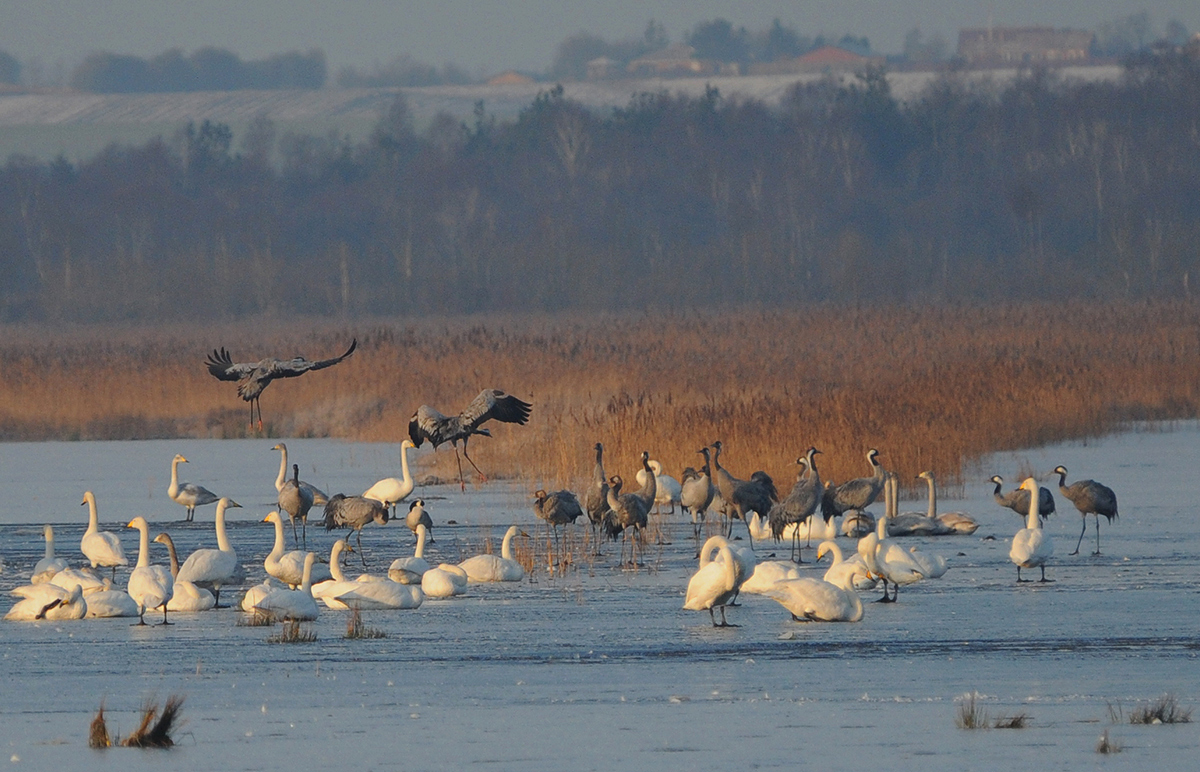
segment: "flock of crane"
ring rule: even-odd
[[[587,516],[597,549],[601,536],[622,540],[620,564],[635,566],[652,510],[678,505],[690,517],[697,542],[710,512],[725,518],[721,534],[708,538],[698,552],[699,566],[688,582],[684,609],[708,611],[714,626],[728,626],[724,611],[742,592],[762,594],[780,603],[796,620],[859,621],[864,611],[857,592],[883,585],[882,602],[896,602],[900,586],[943,575],[946,560],[898,545],[895,536],[973,533],[978,524],[964,513],[937,513],[936,483],[930,471],[919,475],[929,486],[928,512],[898,513],[898,478],[882,468],[876,448],[866,453],[872,474],[837,485],[821,479],[814,446],[797,460],[796,482],[782,498],[769,475],[761,471],[739,480],[721,465],[722,442],[699,449],[704,465],[683,470],[682,482],[663,474],[662,466],[642,451],[637,490],[627,490],[622,476],[605,474],[602,443],[595,444],[595,466],[582,502],[569,490],[535,492],[533,510],[558,535],[558,529]],[[459,415],[447,416],[424,404],[413,415],[401,451],[402,477],[382,479],[360,495],[327,494],[299,478],[299,464],[289,465],[286,445],[273,446],[281,455],[276,484],[278,510],[265,516],[276,532],[274,545],[262,564],[268,579],[245,592],[240,609],[274,619],[311,620],[318,616],[318,601],[338,609],[402,609],[419,607],[425,598],[460,596],[471,582],[521,581],[526,571],[512,554],[513,538],[527,535],[515,524],[505,534],[500,555],[479,554],[458,564],[429,565],[422,552],[433,539],[433,523],[420,498],[412,502],[404,522],[417,538],[414,555],[395,559],[386,575],[362,574],[351,580],[343,572],[344,555],[357,551],[341,538],[334,543],[327,564],[307,549],[307,520],[312,507],[322,507],[325,530],[353,529],[363,566],[361,531],[366,524],[386,524],[415,488],[407,453],[427,442],[454,446],[461,488],[466,492],[457,445],[481,478],[487,479],[466,452],[470,436],[492,436],[482,425],[489,420],[524,425],[532,405],[496,389],[484,389]],[[138,556],[124,590],[114,589],[117,568],[129,565],[118,535],[99,529],[95,496],[89,490],[81,502],[89,507],[89,524],[79,546],[91,568],[73,568],[55,554],[53,527],[45,526],[46,555],[33,569],[30,584],[12,590],[21,599],[4,615],[6,620],[54,620],[136,615],[142,625],[148,611],[169,611],[205,611],[218,605],[222,587],[245,585],[245,570],[225,530],[225,512],[240,505],[199,485],[180,482],[178,467],[188,459],[178,454],[172,460],[168,495],[193,519],[196,507],[215,503],[216,548],[197,549],[180,565],[171,536],[162,532],[152,541],[166,545],[171,567],[151,563],[148,522],[137,516],[127,524],[139,534]],[[1002,493],[1003,479],[992,477],[996,502],[1026,516],[1025,526],[1015,534],[1009,554],[1022,583],[1021,569],[1040,568],[1042,582],[1054,548],[1040,523],[1055,510],[1053,494],[1029,477],[1014,492]],[[226,350],[214,351],[205,364],[216,378],[239,382],[239,395],[253,406],[269,381],[333,366],[355,352],[356,339],[342,356],[313,362],[300,357],[234,365]],[[1067,468],[1058,466],[1059,492],[1078,508],[1084,523],[1074,555],[1082,544],[1089,513],[1096,518],[1096,551],[1099,555],[1099,517],[1117,518],[1117,501],[1112,489],[1088,479],[1066,485]],[[809,545],[818,538],[817,561],[829,554],[832,563],[822,579],[799,575],[803,540]],[[790,541],[790,561],[759,561],[754,553],[754,540]],[[745,522],[750,546],[736,546],[731,539],[734,519]],[[858,538],[855,554],[846,558],[834,539],[840,535]],[[886,512],[877,521],[866,509],[883,494]],[[305,549],[286,550],[284,516],[291,524],[294,541]],[[110,567],[109,578],[96,570]]]

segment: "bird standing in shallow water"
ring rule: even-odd
[[[1060,493],[1074,504],[1081,514],[1083,521],[1083,528],[1076,548],[1070,555],[1078,554],[1086,528],[1086,516],[1092,513],[1096,519],[1096,534],[1097,546],[1094,555],[1100,555],[1099,516],[1104,515],[1110,523],[1118,517],[1118,508],[1115,494],[1110,488],[1093,480],[1080,480],[1067,487],[1066,482],[1067,469],[1061,465],[1055,468],[1054,473],[1060,476]]]
[[[422,405],[411,417],[409,425],[409,437],[417,449],[428,439],[436,450],[443,443],[450,442],[454,448],[458,465],[461,489],[465,492],[465,482],[462,474],[461,459],[458,453],[458,440],[463,441],[463,455],[485,482],[487,478],[466,452],[469,439],[472,435],[491,436],[490,430],[477,428],[490,419],[523,425],[528,421],[532,405],[497,389],[484,389],[458,416],[447,416],[427,405]]]
[[[339,363],[352,354],[356,350],[357,342],[354,338],[349,348],[340,356],[325,360],[311,361],[299,355],[289,360],[266,358],[254,363],[234,363],[230,353],[225,349],[214,350],[204,362],[212,376],[223,381],[234,381],[238,383],[238,395],[250,405],[250,427],[254,426],[254,407],[257,403],[259,407],[258,431],[262,431],[263,427],[259,397],[271,381],[280,378],[296,377],[308,372],[323,369]]]

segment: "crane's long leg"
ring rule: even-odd
[[[457,444],[453,445],[456,456],[456,461],[458,465],[459,474],[460,478],[460,483],[461,489],[465,494],[465,482],[463,478],[461,463],[461,459],[458,451]]]
[[[1094,514],[1095,518],[1096,538],[1097,546],[1094,555],[1101,555],[1100,546],[1099,517],[1099,514]]]
[[[254,401],[258,406],[258,429],[260,433],[263,431],[263,422],[261,412],[261,402],[257,396]],[[253,403],[252,405],[252,413],[253,411]]]
[[[479,475],[483,482],[487,482],[488,478],[469,457],[467,449],[467,439],[464,438],[463,456],[467,458],[471,465]]]
[[[363,566],[366,567],[365,556],[363,553],[361,545],[361,528],[356,530],[356,538],[358,549]]]
[[[298,548],[300,544],[300,539],[297,531],[295,522],[296,518],[289,515],[289,517],[293,531],[293,540],[295,545],[296,544]]]
[[[306,527],[306,517],[301,517],[301,532],[303,543],[303,549],[307,552]]]
[[[1082,539],[1086,531],[1086,514],[1082,517],[1083,523],[1083,527],[1078,541],[1077,546],[1073,552],[1068,554],[1073,555],[1079,554],[1078,553],[1081,545]]]

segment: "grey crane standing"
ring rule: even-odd
[[[885,473],[877,459],[881,452],[872,447],[866,454],[873,471],[872,476],[852,479],[832,489],[829,505],[836,515],[841,515],[850,510],[863,510],[875,502],[884,487]]]
[[[797,458],[797,464],[808,467],[808,474],[801,473],[788,496],[782,501],[773,505],[769,511],[767,519],[774,539],[779,542],[787,525],[797,525],[793,532],[791,559],[802,564],[802,553],[798,538],[798,524],[809,520],[817,510],[824,490],[815,463],[815,457],[820,451],[814,447],[809,447],[805,457]]]
[[[310,510],[314,504],[314,497],[312,489],[300,481],[298,475],[298,464],[293,464],[293,477],[285,483],[279,491],[277,501],[279,508],[288,514],[292,524],[294,541],[298,541],[296,534],[296,520],[301,521],[304,549],[307,550],[306,541],[306,519]]]
[[[720,455],[722,451],[722,442],[718,440],[712,444],[713,451],[712,462],[715,467],[715,483],[722,498],[735,509],[733,516],[738,517],[748,524],[748,512],[753,511],[762,516],[768,514],[773,504],[778,498],[773,482],[765,472],[755,472],[749,480],[741,480],[732,476],[720,463]],[[750,544],[753,549],[753,537],[751,533]],[[732,517],[729,528],[730,535],[732,531]]]
[[[384,526],[388,521],[388,508],[380,502],[360,496],[346,496],[340,493],[332,495],[324,509],[324,524],[327,531],[339,528],[350,528],[355,530],[360,558],[366,567],[366,563],[361,546],[361,529],[367,524],[373,522]]]
[[[1060,476],[1059,488],[1061,494],[1073,503],[1080,512],[1083,520],[1083,526],[1076,549],[1070,555],[1078,554],[1086,528],[1086,516],[1092,513],[1096,519],[1096,535],[1097,545],[1095,555],[1100,555],[1099,515],[1105,516],[1110,523],[1118,517],[1118,507],[1115,493],[1109,487],[1090,479],[1078,481],[1069,486],[1066,485],[1066,477],[1068,470],[1061,465],[1054,468],[1054,473]]]
[[[1020,487],[1005,494],[1000,493],[1004,481],[1000,475],[994,475],[988,481],[995,484],[993,495],[994,499],[998,505],[1012,510],[1023,517],[1027,516],[1030,506],[1030,492]],[[1039,487],[1039,517],[1044,520],[1056,511],[1056,505],[1051,491],[1045,487]]]
[[[556,545],[559,541],[558,526],[573,523],[584,514],[583,510],[575,494],[565,489],[548,494],[544,489],[540,489],[535,492],[534,510],[537,517],[546,521],[553,531]]]
[[[697,451],[704,456],[704,463],[699,472],[689,466],[683,471],[681,485],[681,508],[690,514],[693,526],[694,537],[698,538],[702,530],[706,513],[714,498],[715,490],[712,479],[710,450],[707,446]]]
[[[649,510],[652,505],[652,497],[650,503],[636,493],[628,493],[622,494],[623,480],[619,475],[614,475],[609,479],[608,500],[610,510],[605,522],[605,529],[608,536],[615,540],[618,535],[624,535],[619,563],[624,566],[624,543],[630,540],[629,532],[633,531],[633,539],[630,549],[631,558],[630,565],[637,567],[636,551],[641,531],[647,527]]]
[[[354,338],[349,348],[340,356],[325,360],[311,361],[299,355],[290,360],[266,358],[254,363],[234,363],[230,353],[224,348],[213,351],[204,362],[210,373],[221,381],[237,381],[239,397],[250,404],[250,427],[254,425],[254,407],[258,403],[259,411],[258,429],[261,433],[263,426],[259,398],[263,390],[275,379],[295,377],[338,364],[353,353],[358,342]]]
[[[423,499],[417,499],[411,503],[405,521],[405,525],[414,535],[419,537],[418,530],[418,525],[424,525],[426,529],[427,541],[431,544],[436,543],[433,537],[431,515],[424,509],[425,503]]]
[[[427,405],[421,405],[411,418],[409,425],[409,437],[417,449],[428,439],[436,450],[442,444],[448,442],[454,447],[459,473],[461,489],[465,492],[465,482],[462,474],[461,459],[458,453],[458,441],[462,440],[463,448],[462,454],[485,482],[486,477],[469,457],[467,450],[469,438],[474,435],[491,436],[490,430],[477,428],[490,419],[523,425],[528,421],[532,405],[497,389],[484,389],[458,416],[447,416]]]
[[[592,527],[592,533],[595,544],[595,554],[599,554],[600,541],[598,537],[598,530],[603,524],[610,509],[608,502],[608,483],[603,464],[603,445],[599,441],[595,445],[596,458],[591,482],[585,492],[584,501],[584,506]]]

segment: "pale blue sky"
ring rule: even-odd
[[[436,66],[449,60],[472,72],[489,73],[511,68],[542,72],[550,65],[557,43],[581,29],[612,39],[639,36],[648,18],[662,21],[673,42],[700,21],[721,17],[753,30],[766,28],[775,16],[804,34],[867,35],[878,52],[899,52],[906,31],[917,26],[925,33],[940,32],[953,47],[959,27],[984,26],[990,14],[996,25],[1044,25],[1093,29],[1100,23],[1143,10],[1149,11],[1154,29],[1161,30],[1169,18],[1177,18],[1193,31],[1200,29],[1200,2],[1193,0],[898,0],[888,3],[863,0],[724,0],[338,0],[332,3],[283,0],[0,0],[0,47],[26,62],[35,58],[46,67],[71,67],[90,51],[101,50],[149,56],[175,46],[188,51],[207,45],[226,47],[246,60],[291,50],[324,49],[333,72],[343,65],[367,65],[405,53]]]

